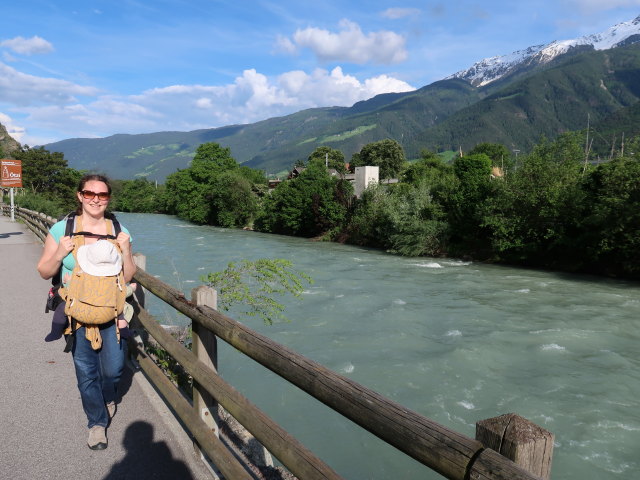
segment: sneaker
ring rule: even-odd
[[[108,413],[110,419],[114,417],[116,413],[117,409],[117,405],[116,405],[115,401],[113,401],[108,403],[107,402],[106,406]]]
[[[107,440],[106,436],[105,427],[96,425],[89,429],[88,444],[89,448],[93,450],[103,450],[107,448]]]

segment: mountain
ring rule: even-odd
[[[186,167],[201,143],[214,141],[231,148],[231,153],[240,163],[272,173],[288,170],[295,161],[306,159],[317,146],[325,145],[341,150],[347,159],[368,143],[386,138],[396,139],[404,148],[408,158],[416,158],[424,147],[436,151],[468,149],[481,142],[499,142],[513,149],[525,151],[538,142],[541,135],[552,138],[565,131],[585,128],[588,116],[594,126],[640,101],[640,16],[634,20],[619,24],[599,34],[533,47],[508,55],[486,59],[465,70],[412,92],[384,94],[348,107],[315,108],[246,125],[237,125],[186,132],[164,132],[136,135],[117,135],[100,139],[71,139],[47,145],[46,149],[63,152],[73,168],[103,171],[115,178],[144,177],[161,181],[177,169]]]
[[[599,130],[598,122],[602,121],[621,109],[629,108],[640,100],[640,44],[600,51],[588,51],[567,57],[562,56],[549,63],[545,69],[513,81],[496,89],[488,85],[480,89],[488,95],[480,101],[457,112],[420,135],[419,140],[425,147],[435,150],[460,145],[465,151],[484,141],[499,142],[510,148],[527,152],[543,135],[551,139],[565,131],[586,129],[588,117],[592,126]],[[627,128],[627,135],[633,133]]]
[[[412,92],[380,95],[349,107],[313,108],[282,117],[272,118],[252,124],[231,126],[187,132],[166,132],[132,135],[120,134],[98,139],[69,139],[45,145],[48,150],[63,152],[70,165],[77,169],[103,171],[115,178],[130,178],[143,176],[149,179],[163,180],[168,174],[187,166],[199,145],[205,142],[217,142],[231,149],[232,155],[241,163],[273,173],[287,169],[297,160],[306,159],[317,146],[326,144],[342,150],[347,158],[368,143],[384,138],[410,138],[414,131],[436,124],[440,120],[479,100],[478,91],[466,81],[455,79],[435,83]]]
[[[11,137],[4,126],[0,123],[0,157],[7,156],[12,152],[20,148],[20,143]]]
[[[569,52],[586,48],[597,50],[605,50],[640,42],[640,15],[634,20],[617,24],[601,33],[584,36],[576,39],[560,41],[554,41],[548,44],[535,46],[508,54],[484,59],[476,63],[469,68],[458,72],[446,78],[460,78],[468,81],[475,86],[483,86],[524,69],[528,69],[547,64],[556,58]]]

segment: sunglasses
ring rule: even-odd
[[[84,190],[80,192],[83,198],[87,200],[90,200],[95,198],[96,197],[101,201],[105,201],[110,199],[110,194],[107,192],[99,192],[99,193],[87,190]]]

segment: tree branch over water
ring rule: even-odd
[[[218,290],[218,307],[227,312],[233,305],[240,305],[244,307],[243,314],[253,317],[258,315],[268,325],[273,324],[274,320],[283,321],[290,321],[283,313],[285,306],[275,300],[272,296],[290,294],[297,298],[303,293],[303,283],[313,284],[313,279],[304,273],[294,269],[291,261],[284,259],[259,259],[254,261],[244,260],[238,263],[230,262],[225,270],[211,273],[201,277],[201,281]]]

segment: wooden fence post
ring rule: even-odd
[[[480,441],[485,447],[490,448],[513,461],[523,469],[546,480],[550,479],[554,440],[553,434],[517,414],[511,413],[476,422],[476,440]]]
[[[202,327],[196,322],[192,322],[192,351],[197,358],[216,372],[218,371],[217,348],[217,340],[214,334],[208,330]],[[194,408],[205,422],[218,437],[219,431],[218,404],[209,393],[194,382],[193,389],[193,402]],[[192,302],[200,306],[207,306],[217,310],[217,294],[216,289],[203,285],[192,289]]]
[[[145,306],[145,293],[144,288],[139,284],[133,295],[140,306],[143,307]],[[133,258],[134,262],[138,268],[146,271],[146,256],[140,253],[134,253]]]
[[[141,328],[137,320],[137,314],[138,310],[134,307],[133,321],[129,323],[132,336],[129,341],[140,346],[143,346],[145,341],[148,340],[148,336],[143,328]],[[141,308],[145,308],[145,290],[143,286],[138,283],[133,295],[135,301]],[[133,259],[136,266],[142,270],[146,270],[146,255],[139,253],[133,253]],[[133,372],[140,370],[140,366],[134,355],[127,354],[127,364]],[[128,347],[132,350],[133,346]]]

